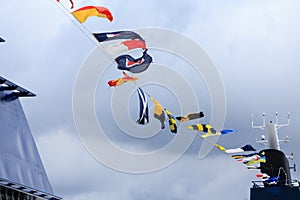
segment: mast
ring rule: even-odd
[[[265,113],[263,113],[263,125],[254,125],[254,115],[252,115],[252,128],[266,130],[267,134],[267,140],[265,140],[265,136],[263,134],[260,141],[257,141],[258,144],[264,144],[266,147],[268,143],[268,149],[280,150],[280,143],[283,142],[289,142],[291,139],[288,137],[285,138],[287,139],[281,140],[279,139],[278,134],[278,129],[284,127],[286,127],[290,125],[290,113],[287,113],[287,123],[285,124],[279,124],[278,116],[278,112],[276,112],[275,115],[275,123],[272,121],[266,124]]]
[[[257,144],[262,144],[266,147],[258,153],[260,155],[265,157],[265,162],[262,162],[258,168],[262,174],[266,174],[269,178],[262,181],[252,181],[253,186],[250,190],[250,200],[285,200],[287,199],[292,200],[296,200],[300,199],[299,181],[293,181],[291,177],[290,167],[287,156],[280,149],[280,144],[283,142],[287,143],[292,140],[288,136],[284,139],[279,139],[278,132],[278,128],[286,127],[290,125],[290,113],[287,114],[287,123],[283,124],[279,124],[278,114],[276,111],[275,117],[275,121],[270,121],[266,124],[266,118],[264,112],[262,115],[262,125],[254,125],[254,115],[252,115],[252,127],[255,129],[261,129],[267,131],[267,139],[263,134],[260,141],[256,139]],[[294,167],[295,170],[295,164]]]

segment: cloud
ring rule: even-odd
[[[295,21],[299,16],[298,7],[298,2],[266,1],[264,2],[250,1],[242,2],[214,2],[203,4],[197,4],[199,12],[195,13],[194,19],[198,19],[196,23],[190,23],[186,33],[190,35],[202,45],[207,51],[219,70],[224,82],[228,103],[226,124],[230,127],[235,127],[241,131],[240,136],[248,140],[253,137],[253,134],[247,134],[254,132],[250,126],[250,116],[253,112],[258,114],[264,112],[268,114],[268,120],[272,120],[276,111],[284,117],[289,110],[294,112],[293,119],[297,122],[299,109],[296,102],[300,99],[299,93],[295,92],[293,88],[299,84],[298,74],[299,70],[298,67],[299,61],[295,54],[299,49],[299,37],[296,36],[300,31],[299,27],[294,27]],[[288,132],[292,134],[296,131],[296,126],[291,126]]]
[[[244,166],[219,151],[215,152],[214,155],[203,160],[198,160],[196,156],[192,155],[185,155],[178,161],[169,167],[154,173],[144,174],[138,175],[122,173],[108,168],[97,162],[88,154],[81,144],[77,136],[69,130],[63,129],[54,130],[46,134],[41,134],[37,139],[37,144],[48,173],[49,178],[56,194],[63,196],[66,200],[79,200],[86,196],[91,197],[88,199],[100,199],[98,198],[113,199],[152,199],[163,198],[169,200],[207,198],[213,200],[222,198],[246,197],[250,181],[250,176],[251,172],[247,171]],[[241,189],[234,194],[223,194],[218,192],[224,190],[235,188]]]
[[[158,172],[140,175],[124,174],[108,168],[99,163],[89,155],[80,142],[75,130],[72,115],[72,96],[73,84],[80,65],[95,45],[70,19],[59,10],[55,1],[37,2],[29,1],[19,2],[15,0],[2,2],[0,15],[4,22],[1,26],[1,35],[8,41],[0,46],[1,55],[1,75],[38,94],[35,99],[21,99],[24,107],[48,174],[56,194],[63,196],[65,200],[98,199],[189,199],[241,199],[248,196],[250,183],[255,172],[245,170],[244,167],[219,152],[212,152],[205,160],[198,160],[196,154],[202,142],[198,137],[186,154],[171,166]],[[300,120],[298,101],[300,97],[297,88],[299,84],[299,27],[295,25],[299,16],[299,3],[295,1],[246,1],[241,2],[233,1],[171,1],[140,1],[128,0],[125,7],[116,1],[104,1],[103,4],[112,10],[116,20],[112,23],[107,23],[103,20],[90,19],[85,25],[90,31],[107,31],[149,26],[155,26],[174,29],[188,35],[206,50],[219,69],[225,85],[228,101],[226,127],[240,130],[237,134],[220,138],[219,142],[225,146],[238,147],[245,143],[255,143],[255,139],[265,132],[251,129],[250,114],[266,112],[268,120],[273,120],[276,111],[283,115],[288,111],[293,111],[291,127],[280,129],[281,136],[289,135],[295,139],[290,146],[282,146],[282,150],[297,152],[298,139],[296,121]],[[122,141],[123,137],[117,141],[124,146],[134,146],[135,142],[130,140]],[[236,193],[227,193],[234,188]],[[80,6],[91,2],[83,1]],[[299,171],[294,176],[299,178]],[[13,17],[10,13],[14,8]],[[155,144],[162,144],[158,140]],[[64,2],[68,6],[68,0]]]

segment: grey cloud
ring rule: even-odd
[[[24,2],[6,1],[1,4],[1,17],[5,22],[1,26],[1,35],[8,41],[0,45],[1,57],[1,71],[2,75],[38,94],[35,99],[22,99],[32,130],[38,138],[37,142],[54,190],[68,200],[95,199],[142,199],[146,196],[153,199],[163,198],[168,199],[242,199],[248,196],[250,183],[256,172],[245,170],[243,166],[216,150],[203,160],[198,160],[196,154],[203,140],[197,137],[188,152],[178,161],[171,166],[158,172],[144,175],[133,175],[120,173],[103,166],[96,161],[87,153],[79,142],[73,122],[71,105],[73,84],[79,67],[94,45],[66,16],[57,9],[55,4],[29,1]],[[287,153],[292,152],[297,153],[299,140],[297,122],[300,118],[299,107],[298,77],[299,28],[295,25],[299,16],[298,3],[294,1],[285,2],[279,1],[249,1],[245,2],[201,1],[164,2],[154,1],[141,2],[132,0],[127,2],[126,7],[120,6],[120,2],[105,2],[114,11],[115,21],[111,24],[99,22],[95,26],[92,19],[85,25],[92,30],[116,30],[150,26],[157,26],[174,29],[188,35],[206,49],[209,55],[217,66],[223,79],[228,99],[227,116],[225,127],[237,129],[238,133],[221,137],[218,142],[227,147],[237,147],[246,143],[254,144],[258,149],[263,148],[255,144],[255,137],[259,138],[263,131],[253,130],[250,123],[250,114],[266,112],[269,120],[273,120],[276,110],[280,113],[281,121],[285,120],[283,116],[289,111],[293,112],[290,127],[279,130],[281,136],[290,135],[294,141],[288,146],[282,145],[282,149]],[[116,141],[124,145],[134,144],[127,138],[124,143],[115,135]],[[180,15],[181,7],[189,11],[185,16]],[[9,18],[12,6],[16,9],[14,16]],[[296,159],[290,163],[300,163],[296,153]],[[156,141],[152,145],[160,146],[162,142]],[[237,193],[228,193],[232,188],[236,189]],[[209,103],[205,102],[205,108],[209,111]],[[300,174],[296,172],[293,177],[298,178]],[[40,12],[32,12],[41,8]]]
[[[39,148],[42,155],[52,155],[43,158],[55,191],[67,199],[79,200],[83,194],[92,197],[89,199],[97,199],[101,197],[109,199],[153,199],[162,198],[171,200],[180,199],[197,199],[201,198],[218,199],[225,195],[216,191],[224,190],[236,187],[240,187],[242,191],[232,195],[231,197],[243,197],[247,196],[248,186],[250,182],[250,172],[246,170],[244,166],[224,154],[217,153],[206,159],[202,160],[198,160],[196,156],[185,156],[170,167],[154,173],[139,175],[121,173],[105,167],[88,156],[86,156],[87,152],[82,148],[77,138],[66,130],[62,129],[48,134],[42,134],[38,139]],[[54,150],[53,146],[57,147]]]

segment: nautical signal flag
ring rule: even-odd
[[[236,130],[232,129],[225,129],[221,131],[216,131],[211,125],[205,124],[194,124],[196,125],[191,125],[187,127],[192,130],[202,131],[200,132],[205,132],[206,134],[199,135],[203,138],[205,138],[211,136],[217,136],[227,134],[233,132],[237,132]]]
[[[157,100],[152,97],[150,97],[154,104],[155,104],[154,111],[154,118],[158,119],[160,121],[161,125],[161,129],[164,129],[165,127],[165,119],[166,121],[164,110],[163,112],[163,108]]]
[[[175,118],[172,113],[165,108],[166,109],[164,109],[168,117],[169,124],[170,130],[172,133],[177,133],[177,124]]]
[[[248,144],[244,145],[244,146],[239,149],[242,149],[244,151],[256,151],[256,149],[252,146],[249,144]]]
[[[204,116],[203,112],[200,112],[196,113],[190,113],[184,116],[179,116],[175,118],[180,122],[183,122],[196,119],[204,117]]]
[[[93,33],[94,37],[99,41],[97,42],[102,42],[116,40],[124,39],[127,40],[137,40],[144,41],[144,39],[138,34],[132,31],[115,31],[115,32],[97,33]]]
[[[260,173],[262,174],[256,174],[256,177],[262,179],[267,179],[271,177],[269,175],[265,173]]]
[[[119,43],[103,47],[108,54],[110,55],[114,55],[124,53],[130,50],[141,48],[140,49],[146,50],[146,45],[145,41],[143,41],[135,39],[136,40],[129,40]]]
[[[247,151],[256,151],[255,148],[254,149],[251,145],[247,144],[242,147],[233,149],[226,149],[222,146],[215,144],[215,146],[226,153],[230,154],[235,153],[241,153]]]
[[[112,44],[107,46],[102,46],[109,55],[115,55],[123,53],[128,51],[131,50],[139,48],[145,50],[146,50],[146,44],[144,39],[138,34],[132,31],[115,31],[115,32],[95,33],[93,33],[94,37],[96,38],[98,42],[102,43],[102,42],[118,40],[126,40],[121,42]]]
[[[205,124],[194,124],[196,125],[191,125],[187,127],[192,130],[202,131],[200,132],[204,132],[207,134],[202,134],[201,137],[204,138],[209,137],[207,136],[212,136],[221,135],[221,133],[216,131],[211,125]]]
[[[149,116],[148,112],[149,114],[148,101],[145,93],[139,86],[137,90],[138,94],[140,103],[140,107],[139,118],[137,122],[139,124],[147,124],[149,121]]]
[[[96,16],[104,18],[106,18],[110,21],[113,21],[113,17],[109,9],[105,8],[106,7],[94,6],[86,6],[72,12],[72,15],[81,23],[85,22],[87,18],[92,16]]]
[[[128,40],[121,43],[121,44],[125,45],[128,49],[128,50],[137,49],[135,48],[140,48],[144,50],[146,50],[146,45],[144,41],[138,40]]]
[[[280,176],[276,177],[271,177],[265,180],[264,183],[266,183],[270,185],[276,185],[279,181]]]
[[[124,76],[121,78],[115,79],[117,80],[112,80],[108,81],[108,83],[110,87],[114,87],[122,85],[127,82],[133,82],[139,79],[137,77],[133,77],[128,75],[124,72],[123,73]]]
[[[260,154],[256,153],[257,154],[252,154],[254,155],[250,156],[243,158],[239,159],[238,162],[241,162],[247,165],[249,165],[257,163],[263,163],[261,162],[265,163],[266,161],[266,157]]]
[[[217,144],[213,145],[218,148],[220,150],[225,152],[227,150],[222,146]]]
[[[145,71],[149,66],[152,62],[152,57],[148,54],[147,53],[147,49],[143,52],[143,56],[140,56],[142,57],[136,59],[134,58],[130,55],[122,55],[116,58],[115,60],[118,65],[117,68],[120,70],[126,70],[132,73],[139,73]]]
[[[233,155],[231,156],[235,159],[239,159],[244,158],[251,157],[255,155],[259,155],[263,157],[264,155],[265,157],[265,152],[264,151],[260,153],[242,154],[244,155]]]

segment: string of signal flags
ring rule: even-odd
[[[121,55],[114,59],[117,65],[117,69],[121,70],[124,76],[114,80],[108,80],[108,85],[111,87],[118,87],[128,82],[132,82],[136,84],[138,77],[128,75],[125,71],[136,74],[146,71],[149,67],[153,60],[152,56],[148,54],[148,50],[146,45],[146,41],[137,33],[133,31],[123,30],[125,31],[119,31],[95,33],[90,33],[97,41],[98,43],[102,44],[108,41],[113,41],[116,43],[104,46],[105,52],[112,56],[120,53]],[[177,133],[177,122],[183,122],[204,117],[203,112],[190,113],[185,116],[180,116],[175,118],[171,111],[161,105],[155,98],[151,96],[140,87],[138,85],[137,90],[140,103],[140,109],[138,123],[142,125],[149,123],[149,109],[147,95],[151,99],[155,107],[154,110],[154,117],[160,121],[162,130],[164,129],[166,119],[168,119],[170,131],[175,134]],[[108,8],[100,6],[93,6],[89,5],[77,9],[71,12],[75,19],[82,24],[90,17],[94,16],[108,19],[109,21],[113,21],[113,16],[111,12]],[[204,138],[209,136],[225,134],[231,132],[235,132],[232,130],[224,130],[220,132],[215,131],[210,125],[205,125],[203,130],[198,129],[198,130],[207,133],[201,136]],[[142,57],[135,58],[128,54],[122,54],[134,49],[142,49]],[[72,10],[74,7],[74,2],[70,0]],[[60,4],[60,0],[56,1]]]
[[[176,134],[177,132],[177,122],[183,123],[192,120],[203,118],[204,114],[202,111],[189,113],[183,116],[179,116],[175,117],[167,108],[162,106],[157,100],[138,86],[136,82],[139,78],[135,76],[128,75],[126,72],[137,74],[146,71],[154,60],[148,53],[146,42],[139,34],[133,31],[123,30],[125,31],[119,31],[95,33],[91,33],[88,31],[97,41],[96,45],[101,44],[105,51],[107,53],[112,57],[115,55],[120,55],[114,59],[117,65],[117,69],[122,71],[123,77],[108,81],[109,87],[118,87],[128,82],[133,83],[137,85],[137,92],[140,104],[139,117],[136,123],[143,125],[149,123],[149,107],[148,96],[154,104],[154,118],[160,121],[161,129],[164,129],[167,118],[171,133]],[[245,152],[252,151],[255,153],[245,154],[240,154],[232,155],[231,157],[246,165],[248,169],[259,169],[259,166],[250,166],[254,164],[266,162],[264,152],[256,153],[256,149],[248,144],[239,148],[227,149],[218,144],[214,144],[215,147],[227,154],[243,153]],[[112,22],[114,18],[111,12],[108,8],[100,6],[92,6],[91,5],[82,7],[71,12],[73,16],[81,25],[90,17],[96,17],[105,18],[111,22]],[[199,136],[204,139],[208,137],[220,136],[238,131],[231,129],[226,129],[218,131],[212,126],[208,124],[201,123],[187,126],[188,129],[204,133]],[[142,57],[135,58],[126,52],[132,50],[142,50]],[[256,176],[266,181],[267,181],[271,178],[258,173]],[[75,8],[73,0],[69,0],[71,5],[71,9]],[[107,41],[114,41],[114,44],[104,45]],[[86,29],[83,25],[80,29]],[[60,3],[60,0],[55,0],[59,3]],[[2,39],[0,42],[5,42]]]

